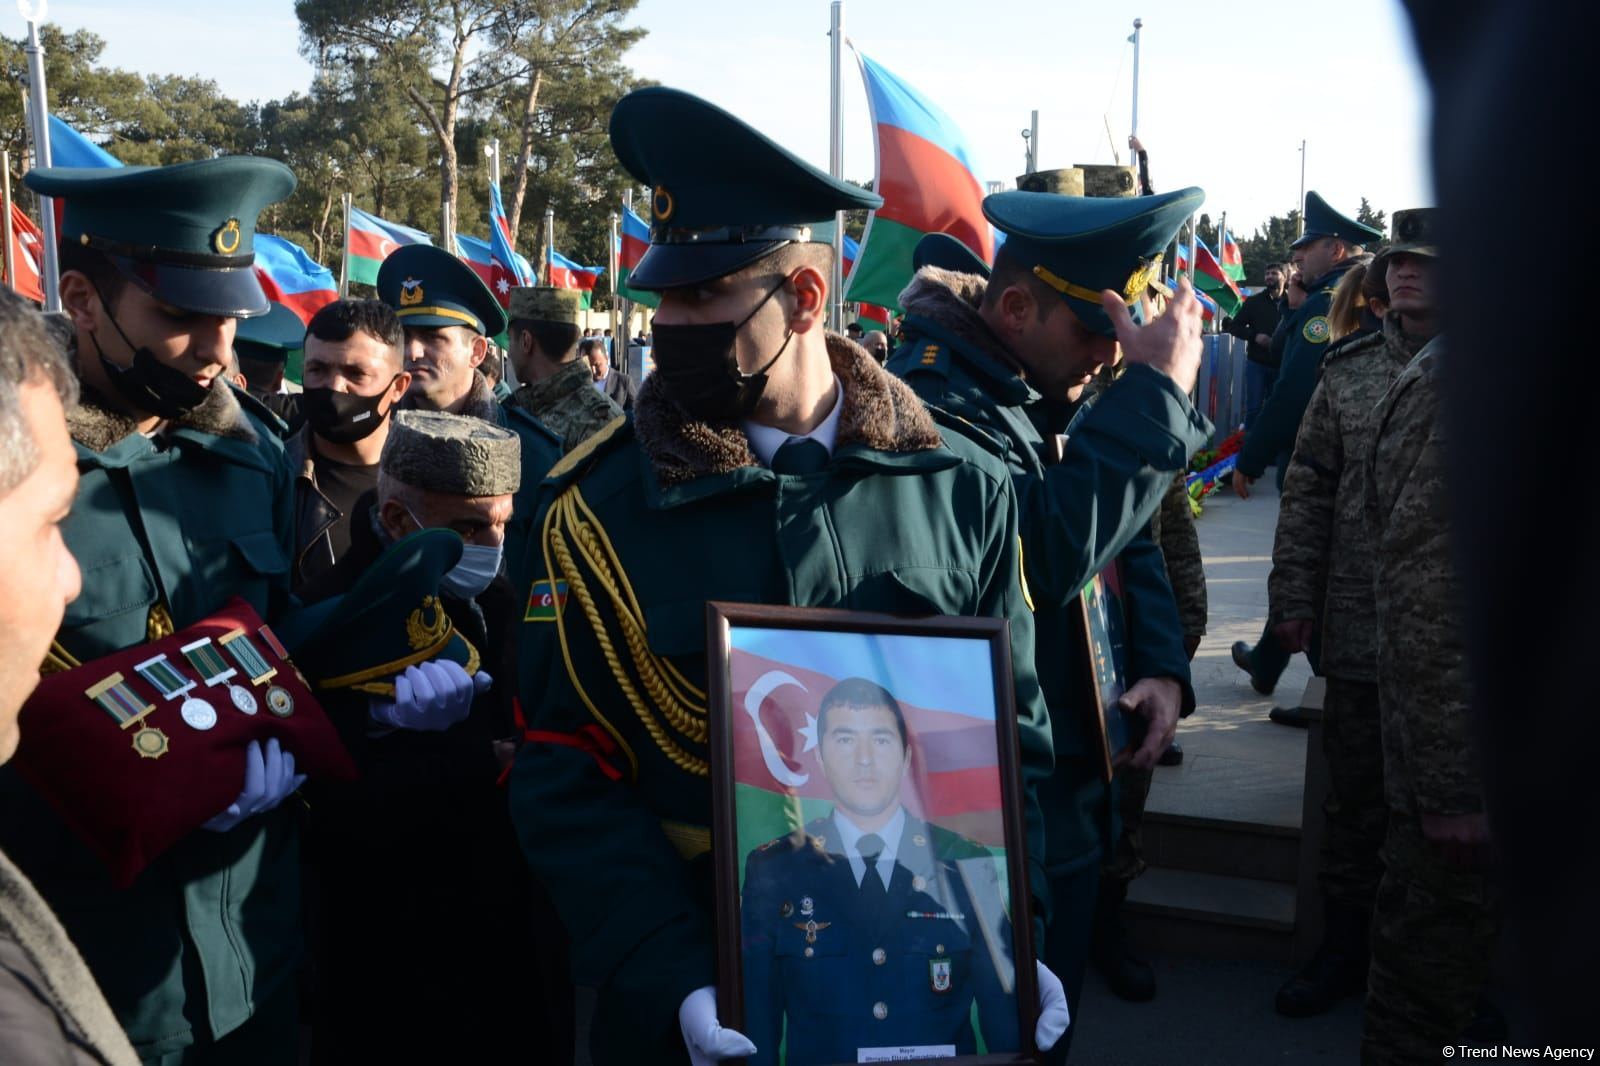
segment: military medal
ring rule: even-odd
[[[144,719],[155,710],[155,706],[147,702],[130,687],[121,673],[113,673],[85,691],[86,695],[105,711],[125,730],[136,725],[141,726],[132,736],[132,747],[143,758],[158,758],[168,751],[168,739],[162,730],[144,724]]]
[[[230,700],[238,710],[247,715],[255,715],[259,709],[259,705],[253,694],[247,689],[239,685],[229,685]]]
[[[813,919],[803,923],[798,922],[793,923],[794,927],[805,931],[807,945],[816,943],[818,932],[831,926],[832,922],[817,922]]]
[[[921,919],[965,921],[967,917],[962,913],[941,911],[937,912],[927,912],[911,910],[906,912],[907,919]]]
[[[794,912],[794,906],[792,902],[785,901],[779,908],[780,917],[787,918],[791,916]]]
[[[185,723],[197,730],[204,731],[211,729],[217,724],[218,716],[214,707],[207,701],[198,697],[191,697],[182,704],[180,713]]]
[[[800,907],[802,916],[811,917],[814,913],[814,902],[811,897],[806,896],[801,899]]]
[[[952,964],[950,958],[936,958],[929,961],[930,983],[932,991],[936,993],[947,993],[951,987],[951,974]]]
[[[173,700],[195,688],[197,683],[189,679],[173,666],[164,653],[134,666],[135,671],[161,693],[164,699]]]
[[[268,710],[274,715],[280,718],[288,718],[294,713],[294,702],[292,694],[286,689],[281,686],[275,685],[268,689],[265,699]]]
[[[236,629],[217,640],[220,646],[226,649],[252,684],[261,684],[273,678],[277,672],[276,668],[270,665],[253,644],[243,629]]]
[[[286,665],[290,667],[303,684],[310,687],[304,676],[290,660],[288,652],[268,625],[263,625],[258,629],[258,634],[271,651]],[[290,703],[291,711],[293,702],[291,698]]]

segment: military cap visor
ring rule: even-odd
[[[507,320],[504,309],[475,272],[458,258],[442,249],[429,245],[416,244],[401,247],[384,259],[379,271],[376,284],[379,299],[394,309],[403,326],[428,328],[464,326],[484,336],[496,336],[505,331]]]
[[[928,265],[963,274],[977,275],[987,279],[991,274],[991,267],[959,239],[944,233],[929,233],[920,239],[913,252],[913,270],[919,271]]]
[[[1378,253],[1373,262],[1371,269],[1380,273],[1386,269],[1389,258],[1397,254],[1409,254],[1434,259],[1437,255],[1435,241],[1437,208],[1420,208],[1394,212],[1392,220],[1394,241]]]
[[[478,650],[454,627],[437,594],[443,577],[460,561],[465,545],[452,529],[434,528],[417,531],[395,543],[369,567],[348,593],[312,604],[283,618],[275,628],[300,669],[318,690],[347,689],[393,699],[393,679],[408,667],[439,659],[455,662],[471,675],[481,666]]]
[[[266,205],[286,198],[295,188],[294,174],[278,161],[247,156],[231,156],[161,167],[35,169],[24,177],[25,184],[39,194],[64,200],[61,243],[81,245],[104,253],[122,273],[161,301],[194,313],[244,318],[265,314],[271,306],[254,274],[254,238],[258,215]]]
[[[1290,245],[1290,249],[1298,249],[1324,238],[1337,238],[1356,245],[1366,245],[1382,240],[1384,235],[1382,231],[1352,219],[1334,210],[1319,193],[1312,191],[1306,194],[1305,215],[1305,228],[1303,234]]]
[[[1204,190],[1190,188],[1153,196],[1117,198],[1090,198],[1014,190],[990,195],[982,202],[986,218],[1008,236],[1001,252],[1010,261],[1019,262],[1064,299],[1077,317],[1092,331],[1114,338],[1115,330],[1100,301],[1100,293],[1107,289],[1120,293],[1134,321],[1143,323],[1141,298],[1159,271],[1162,254],[1183,224],[1204,202]]]
[[[651,187],[651,244],[629,276],[628,285],[650,292],[702,283],[740,270],[790,243],[810,242],[812,225],[841,211],[882,206],[882,197],[834,178],[807,163],[733,115],[692,94],[661,86],[629,92],[613,109],[609,136],[618,159],[634,178]]]

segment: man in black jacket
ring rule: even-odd
[[[617,404],[625,413],[631,412],[636,392],[636,386],[629,374],[613,365],[604,343],[600,338],[589,338],[579,342],[579,355],[588,361],[596,387]]]
[[[1244,424],[1247,429],[1251,427],[1266,395],[1277,375],[1277,363],[1271,352],[1272,339],[1280,318],[1280,303],[1284,295],[1285,271],[1280,264],[1270,264],[1264,272],[1264,287],[1246,299],[1238,315],[1230,320],[1226,328],[1229,333],[1247,341],[1247,364],[1245,370],[1245,393]]]

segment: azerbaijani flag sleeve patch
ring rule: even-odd
[[[524,622],[556,622],[559,610],[564,607],[568,594],[568,587],[565,581],[552,582],[546,578],[533,582],[524,617]]]

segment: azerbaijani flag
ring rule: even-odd
[[[456,256],[469,266],[492,291],[492,278],[493,258],[490,241],[457,233],[456,238],[457,245]],[[519,253],[513,253],[518,269],[524,276],[533,277],[533,271],[531,263]]]
[[[619,241],[620,245],[618,259],[619,269],[615,291],[620,296],[631,301],[653,308],[659,306],[659,294],[630,288],[627,284],[628,277],[638,265],[650,244],[649,226],[636,214],[625,205],[622,209]]]
[[[1221,245],[1221,266],[1228,277],[1237,281],[1245,278],[1245,272],[1242,261],[1242,251],[1230,232],[1225,231],[1222,236]]]
[[[1196,267],[1194,281],[1196,291],[1210,296],[1222,313],[1231,317],[1237,314],[1243,302],[1243,297],[1232,279],[1224,271],[1221,265],[1204,242],[1195,238],[1194,249]],[[1190,246],[1180,240],[1176,260],[1177,271],[1184,272],[1188,270]]]
[[[503,307],[509,307],[511,287],[533,285],[534,281],[531,269],[524,270],[524,263],[514,252],[512,239],[498,186],[490,183],[490,228],[491,276],[487,284]]]
[[[10,262],[14,276],[6,279],[19,295],[42,304],[45,299],[42,282],[43,242],[39,228],[21,207],[13,201],[11,209],[13,235]]]
[[[108,152],[85,137],[53,113],[49,118],[49,132],[52,167],[91,168],[123,167],[123,163]]]
[[[992,663],[988,642],[970,638],[877,635],[734,626],[730,634],[733,774],[738,827],[738,868],[752,850],[832,811],[835,799],[819,759],[818,710],[823,696],[839,681],[856,676],[880,684],[896,698],[905,716],[912,761],[901,783],[899,800],[910,813],[1003,853],[1004,839]]]
[[[383,260],[398,247],[413,244],[432,244],[431,237],[422,231],[391,222],[352,206],[348,231],[346,236],[349,259],[348,281],[375,285],[379,268]]]
[[[550,283],[553,287],[583,290],[583,306],[586,310],[591,306],[594,290],[598,280],[605,272],[603,267],[582,266],[557,252],[552,248],[549,253]]]
[[[255,273],[268,299],[291,310],[306,324],[319,309],[338,299],[337,283],[331,271],[319,264],[301,247],[281,237],[258,233],[255,240]]]
[[[887,331],[892,313],[889,308],[864,302],[859,302],[856,322],[865,330],[877,329]],[[846,234],[843,238],[843,276],[848,279],[860,254],[860,244]]]
[[[946,232],[963,241],[987,262],[994,258],[994,233],[982,213],[983,187],[977,176],[973,153],[956,124],[926,97],[858,51],[875,131],[877,168],[874,189],[885,201],[869,218],[863,238],[863,252],[847,288],[847,298],[895,308],[900,293],[913,276],[912,255],[918,241],[928,232]]]

